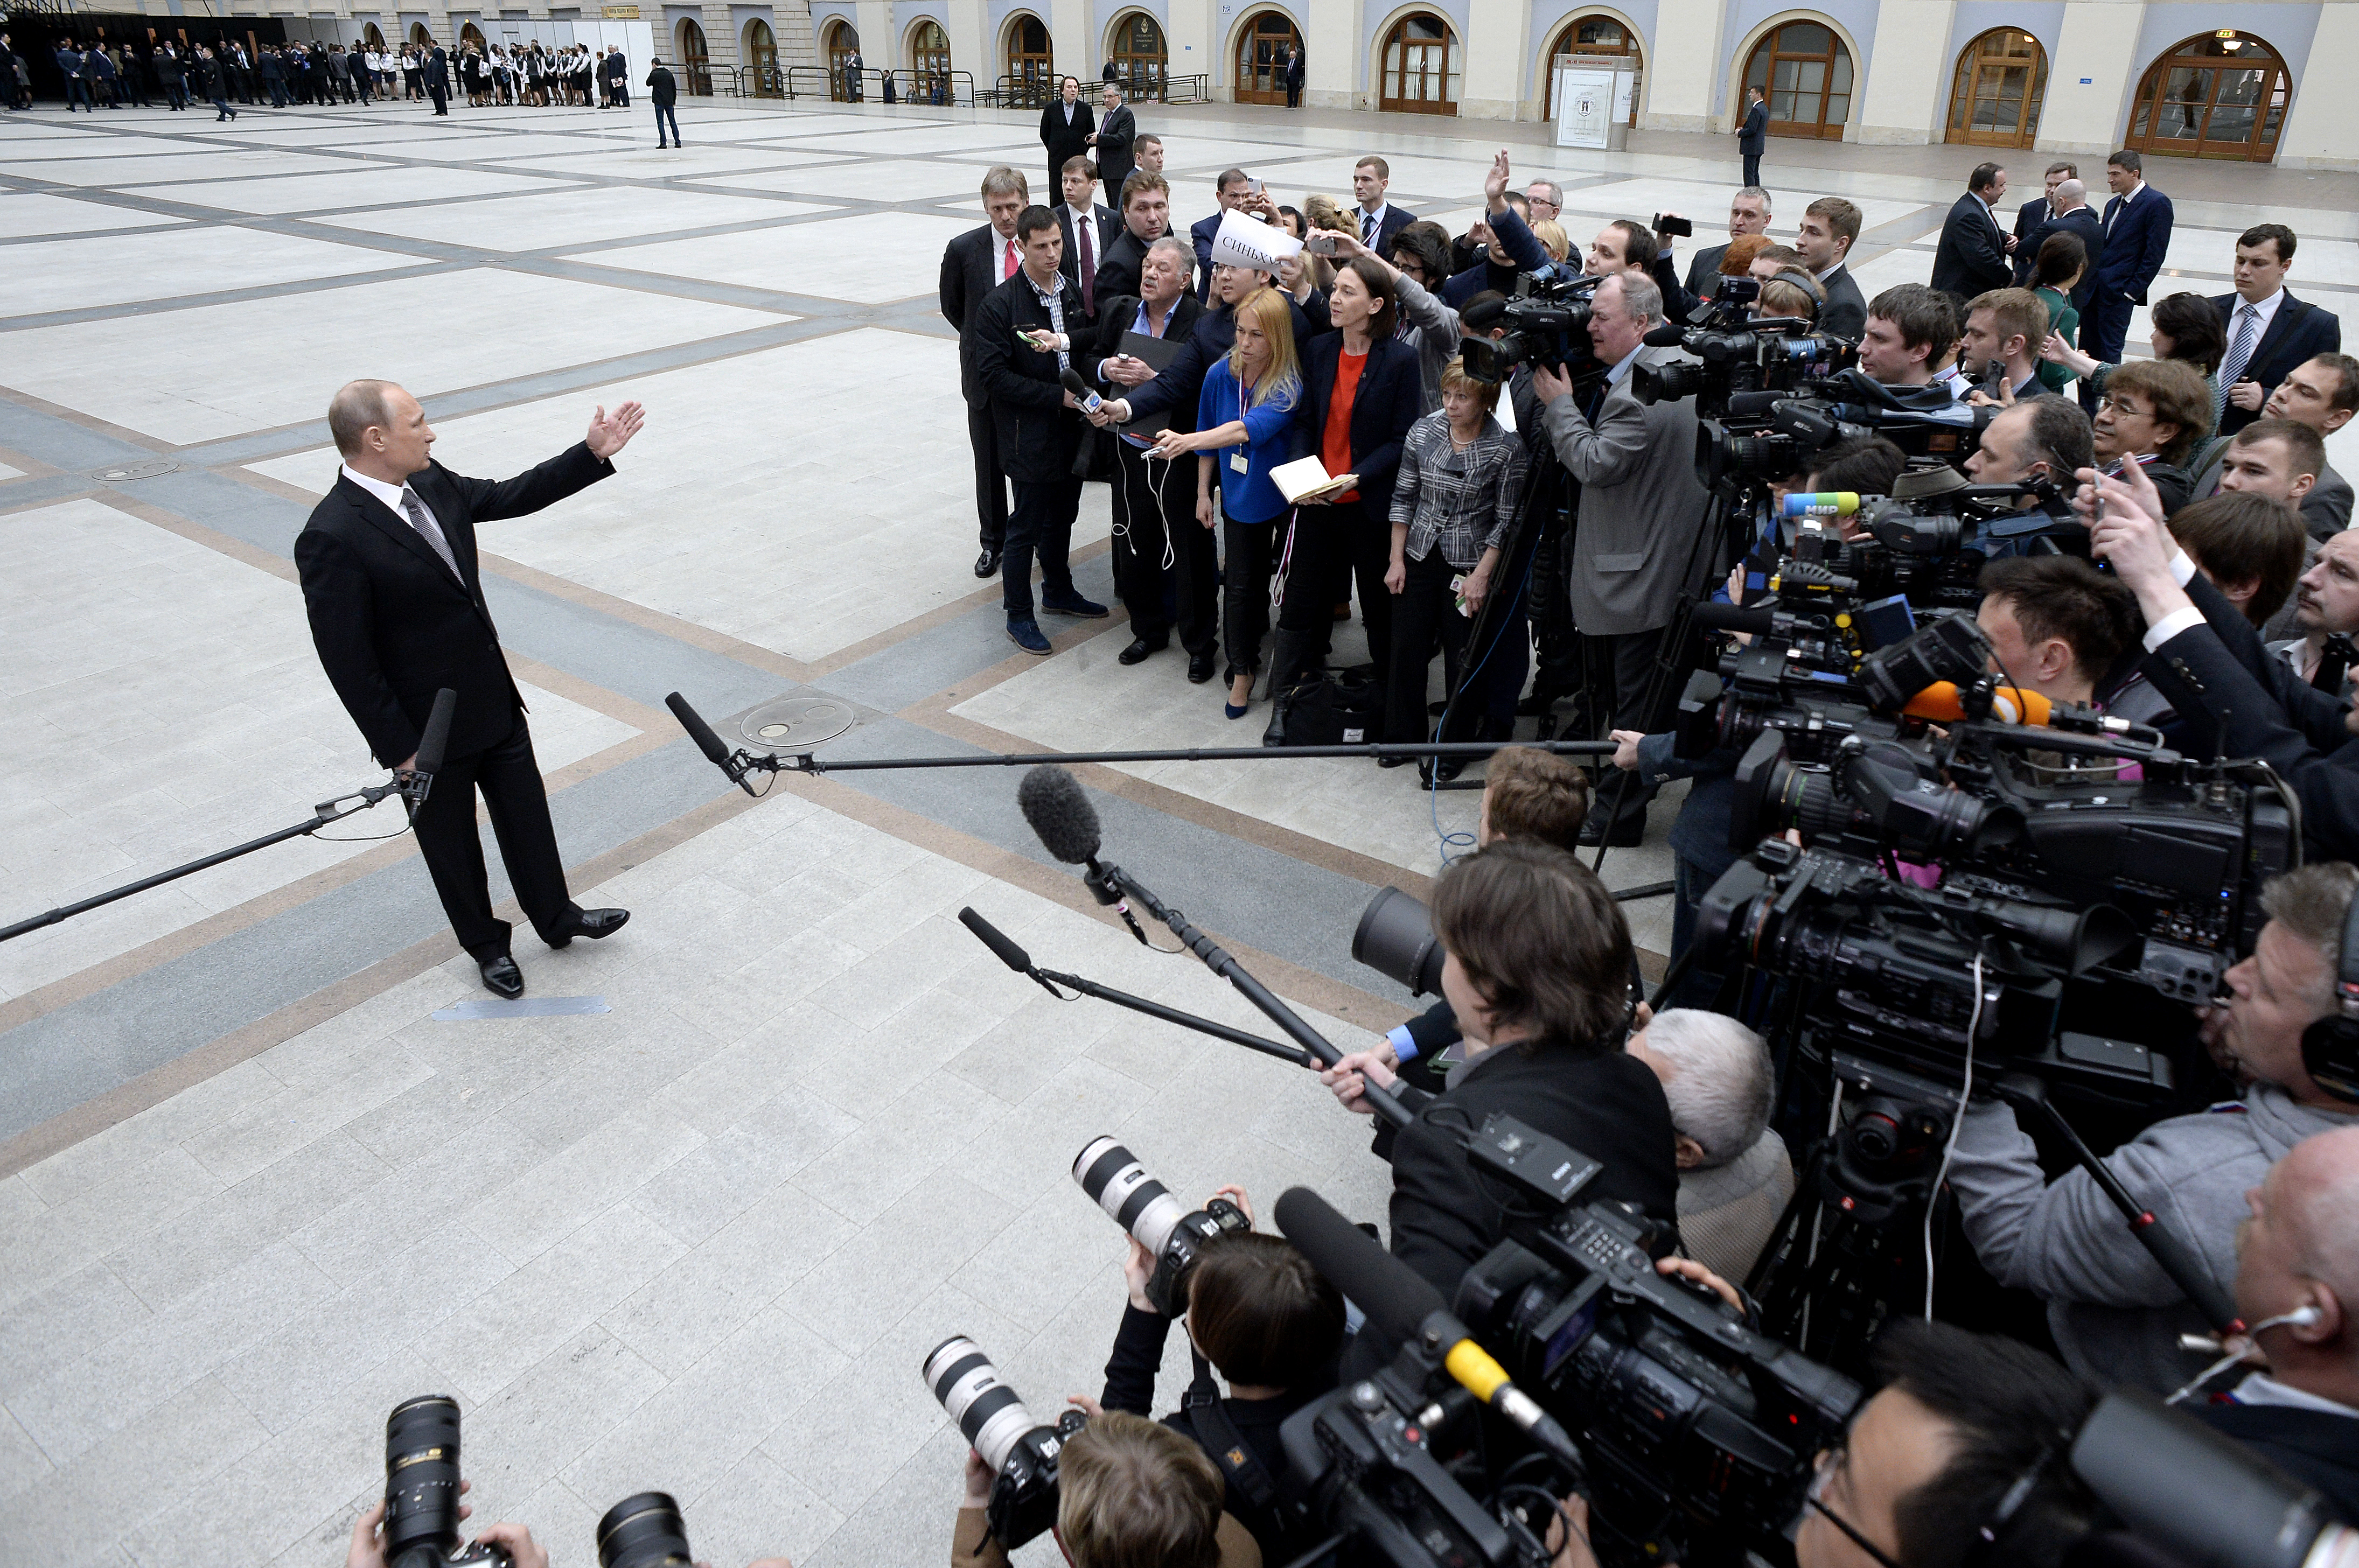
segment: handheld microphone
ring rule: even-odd
[[[1444,1347],[1441,1364],[1454,1379],[1576,1471],[1586,1470],[1582,1456],[1562,1426],[1527,1394],[1516,1388],[1501,1366],[1472,1338],[1464,1325],[1451,1313],[1434,1288],[1347,1220],[1310,1189],[1295,1186],[1280,1195],[1272,1212],[1279,1230],[1307,1256],[1320,1273],[1359,1307],[1389,1343],[1402,1346],[1427,1336]]]
[[[451,687],[439,688],[419,744],[408,777],[402,781],[402,793],[413,812],[425,803],[430,792],[433,774],[441,769],[446,751],[458,694]]]
[[[1860,508],[1860,498],[1857,492],[1842,492],[1789,493],[1784,498],[1783,515],[1788,518],[1854,515]]]
[[[2000,722],[2039,727],[2049,726],[2055,707],[2049,698],[2038,692],[2012,687],[1998,687],[1988,717]],[[1903,714],[1940,722],[1961,722],[1967,719],[1956,683],[1938,682],[1921,690],[1903,707]]]
[[[732,753],[720,738],[679,692],[675,691],[665,697],[666,705],[709,761],[721,770],[730,781],[751,795],[756,794],[745,782],[750,767],[743,752]]]
[[[1076,370],[1068,365],[1061,373],[1060,381],[1065,389],[1073,395],[1084,414],[1093,415],[1097,414],[1104,400],[1089,387]]]

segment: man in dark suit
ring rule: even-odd
[[[1082,325],[1086,327],[1096,320],[1097,275],[1119,229],[1114,212],[1095,199],[1098,187],[1097,167],[1085,156],[1069,159],[1061,174],[1062,200],[1054,210],[1063,243],[1062,272],[1081,290],[1083,305]]]
[[[457,476],[431,459],[433,434],[415,399],[392,383],[361,380],[344,386],[331,404],[328,423],[344,461],[336,485],[313,510],[294,550],[313,641],[331,682],[380,762],[405,772],[416,762],[421,732],[440,687],[457,692],[445,757],[412,821],[419,849],[459,941],[476,960],[485,986],[506,999],[522,996],[525,985],[509,950],[510,925],[494,917],[473,805],[481,789],[518,901],[549,946],[611,935],[628,919],[622,909],[582,910],[571,902],[521,698],[501,650],[481,583],[476,524],[533,514],[614,472],[612,460],[644,423],[638,403],[596,412],[582,445],[502,483]]]
[[[1866,317],[1866,298],[1847,267],[1847,256],[1860,231],[1863,215],[1855,205],[1840,198],[1816,199],[1807,207],[1795,247],[1826,295],[1817,320],[1822,330],[1854,341],[1863,334]]]
[[[2085,186],[2076,178],[2068,178],[2053,187],[2046,202],[2050,216],[2017,245],[2018,287],[2027,287],[2039,251],[2051,235],[2070,232],[2081,241],[2086,259],[2082,276],[2068,296],[2073,307],[2086,318],[2092,308],[2104,249],[2104,234],[2096,214],[2087,202]]]
[[[1045,655],[1052,651],[1035,616],[1030,578],[1036,548],[1043,575],[1040,609],[1071,617],[1104,618],[1108,610],[1077,592],[1067,558],[1082,481],[1072,472],[1083,426],[1077,401],[1060,380],[1084,331],[1080,291],[1061,269],[1061,230],[1048,208],[1025,207],[1015,225],[1021,260],[1018,271],[986,295],[976,313],[973,349],[974,370],[990,401],[1001,465],[1014,487],[1001,570],[1009,639],[1028,653]]]
[[[434,105],[433,112],[436,116],[447,116],[450,84],[448,55],[438,41],[429,51],[426,60],[425,76],[429,94]]]
[[[1212,270],[1211,253],[1223,214],[1242,204],[1248,192],[1249,177],[1243,169],[1232,168],[1223,171],[1216,178],[1216,211],[1191,226],[1190,237],[1196,258],[1197,292],[1201,303],[1211,304]]]
[[[2297,247],[2294,232],[2279,223],[2262,223],[2247,229],[2237,240],[2234,268],[2234,292],[2211,300],[2222,322],[2226,349],[2218,373],[2219,391],[2214,434],[2229,437],[2260,417],[2264,405],[2288,371],[2322,354],[2340,352],[2340,319],[2334,313],[2298,299],[2283,286]]]
[[[1376,254],[1389,254],[1394,236],[1416,219],[1409,211],[1389,204],[1386,199],[1389,178],[1388,163],[1380,157],[1371,155],[1359,160],[1353,168],[1353,181],[1357,208],[1352,215],[1363,244]]]
[[[1093,288],[1099,300],[1109,300],[1120,295],[1136,298],[1142,295],[1142,267],[1148,247],[1169,233],[1169,190],[1162,175],[1136,170],[1119,195],[1122,227],[1106,246]],[[1181,281],[1184,289],[1191,280],[1194,268],[1192,250]]]
[[[1305,60],[1299,46],[1289,46],[1288,57],[1284,68],[1283,76],[1287,97],[1286,106],[1289,108],[1299,107],[1305,81]]]
[[[1070,158],[1089,156],[1089,139],[1096,128],[1090,106],[1080,100],[1080,83],[1075,77],[1061,78],[1060,96],[1042,109],[1038,135],[1047,155],[1048,182],[1044,190],[1053,193],[1060,190],[1063,168]]]
[[[2104,252],[2091,315],[2084,319],[2080,348],[2101,362],[2119,362],[2134,306],[2147,303],[2147,290],[2164,263],[2175,219],[2170,199],[2143,182],[2141,155],[2126,147],[2108,157],[2106,178],[2111,195],[2102,216]],[[2093,382],[2082,378],[2083,406],[2094,403]]]
[[[982,200],[989,222],[951,240],[945,249],[940,276],[940,307],[944,319],[959,332],[962,380],[975,478],[981,551],[973,566],[977,579],[988,579],[999,572],[1008,515],[1006,488],[988,395],[975,364],[974,336],[984,298],[1019,269],[1022,255],[1016,239],[1016,219],[1028,203],[1028,188],[1021,172],[1005,165],[988,170],[982,184]]]
[[[1111,80],[1103,85],[1102,95],[1103,113],[1096,130],[1087,139],[1090,154],[1098,168],[1105,196],[1111,200],[1118,200],[1125,180],[1136,165],[1133,148],[1137,130],[1134,114],[1124,102],[1122,87]]]
[[[2031,243],[2032,237],[2062,210],[2056,200],[2059,188],[2065,179],[2078,179],[2076,165],[2066,159],[2051,164],[2045,172],[2043,197],[2025,202],[2018,210],[2013,230],[2016,244],[2012,253],[2014,267],[2013,287],[2031,287],[2026,280],[2038,248]]]
[[[1128,613],[1135,639],[1117,657],[1125,666],[1137,664],[1168,646],[1175,616],[1166,611],[1166,555],[1171,557],[1177,629],[1189,658],[1190,680],[1209,680],[1218,645],[1218,570],[1214,537],[1193,515],[1193,471],[1148,459],[1142,438],[1110,433],[1096,438],[1114,442],[1119,475],[1114,501],[1115,521],[1114,566],[1118,590]],[[1154,374],[1147,363],[1119,351],[1128,333],[1183,343],[1204,308],[1188,287],[1193,255],[1185,241],[1161,235],[1144,251],[1139,297],[1101,292],[1100,321],[1086,349],[1073,355],[1077,369],[1106,396],[1116,397]]]
[[[1745,117],[1736,131],[1743,165],[1743,183],[1748,187],[1761,186],[1760,160],[1766,150],[1768,113],[1763,90],[1756,85],[1746,88],[1747,107]]]
[[[2007,183],[2006,170],[1996,163],[1977,165],[1970,177],[1969,190],[1953,203],[1941,230],[1930,280],[1932,287],[1952,296],[1961,305],[1984,293],[2006,287],[2012,274],[2007,253],[2014,243],[1996,221],[1994,204],[2004,197]]]
[[[1730,243],[1746,234],[1766,234],[1770,222],[1772,208],[1770,193],[1757,186],[1747,185],[1732,198],[1727,231]],[[1729,246],[1727,243],[1703,248],[1692,255],[1684,279],[1687,292],[1701,297],[1710,297],[1717,288],[1719,265]]]

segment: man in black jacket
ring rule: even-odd
[[[1628,992],[1633,950],[1620,909],[1590,869],[1560,848],[1500,841],[1451,863],[1435,886],[1433,928],[1448,955],[1441,980],[1470,1051],[1439,1097],[1405,1087],[1402,1098],[1418,1114],[1393,1140],[1392,1252],[1451,1299],[1464,1271],[1506,1236],[1508,1217],[1497,1183],[1479,1178],[1462,1144],[1465,1132],[1493,1112],[1506,1113],[1602,1163],[1583,1192],[1584,1200],[1628,1201],[1668,1227],[1676,1226],[1675,1133],[1660,1080],[1623,1045],[1635,1011]],[[1364,1081],[1394,1082],[1380,1053],[1349,1054],[1321,1076],[1347,1108],[1365,1111]]]
[[[1818,316],[1820,329],[1855,341],[1862,334],[1866,318],[1866,300],[1847,266],[1847,256],[1860,232],[1863,215],[1855,205],[1840,198],[1830,197],[1815,200],[1807,207],[1795,244],[1806,265],[1824,291],[1825,298]]]
[[[1141,170],[1132,175],[1120,189],[1107,191],[1121,217],[1121,229],[1107,243],[1095,282],[1095,295],[1103,301],[1121,296],[1140,297],[1142,264],[1150,245],[1169,233],[1169,189],[1163,176]],[[1182,283],[1191,282],[1194,258],[1190,250]]]
[[[1766,151],[1767,129],[1768,114],[1763,91],[1758,85],[1746,88],[1747,106],[1745,116],[1737,130],[1740,154],[1743,159],[1743,182],[1745,186],[1757,188],[1761,186],[1760,159]]]
[[[2068,295],[2072,305],[2085,319],[2093,302],[2104,245],[2104,235],[2094,211],[2089,206],[2085,188],[2078,178],[2069,178],[2056,184],[2043,206],[2049,211],[2046,221],[2017,244],[2015,258],[2017,287],[2029,287],[2039,252],[2049,236],[2070,232],[2081,241],[2087,260],[2080,280]]]
[[[1971,174],[1968,191],[1956,200],[1942,227],[1931,275],[1931,286],[1963,303],[1987,292],[2007,287],[2012,274],[2008,255],[2015,241],[2002,230],[1995,215],[1995,203],[2004,197],[2007,184],[2006,170],[1997,163],[1979,164]]]
[[[294,551],[314,643],[330,680],[380,762],[405,773],[416,762],[421,732],[440,687],[458,694],[444,759],[412,821],[419,849],[460,942],[477,961],[486,988],[509,1000],[523,995],[524,982],[509,951],[509,925],[494,917],[473,807],[481,788],[516,897],[549,946],[610,935],[628,919],[622,909],[582,910],[571,901],[520,695],[506,663],[482,588],[475,524],[533,514],[613,472],[612,460],[642,425],[645,414],[636,401],[595,415],[582,444],[506,482],[458,477],[431,460],[433,435],[417,401],[395,384],[364,380],[348,384],[332,401],[328,422],[344,462],[337,483],[312,511]]]
[[[672,72],[658,59],[653,64],[647,79],[658,132],[658,148],[663,147],[666,123],[669,119],[672,146],[676,148],[680,146],[679,123],[676,113],[677,84]]]
[[[987,579],[999,571],[1008,517],[1006,482],[998,454],[996,427],[974,358],[974,326],[987,295],[1018,272],[1022,256],[1016,239],[1016,220],[1028,204],[1028,186],[1020,171],[1004,165],[988,169],[981,185],[981,198],[988,222],[953,238],[944,249],[938,292],[941,315],[960,334],[960,364],[975,481],[981,549],[973,568],[976,578]]]
[[[1083,598],[1073,585],[1068,557],[1082,482],[1073,471],[1083,424],[1074,395],[1060,384],[1084,327],[1080,290],[1061,273],[1061,232],[1055,216],[1045,207],[1028,206],[1016,219],[1016,240],[1022,254],[1018,271],[986,296],[976,314],[973,340],[974,372],[990,403],[1000,461],[1014,489],[1001,568],[1008,638],[1028,653],[1045,655],[1052,651],[1035,617],[1030,579],[1036,549],[1043,576],[1040,608],[1068,617],[1104,618],[1107,608]]]
[[[2296,250],[2296,233],[2281,223],[2261,223],[2245,230],[2236,241],[2234,264],[2234,292],[2211,299],[2221,320],[2227,349],[2219,369],[2215,435],[2232,436],[2260,417],[2267,399],[2290,369],[2341,350],[2340,319],[2335,313],[2295,297],[2284,286]]]
[[[1044,191],[1053,200],[1060,189],[1062,171],[1068,159],[1090,155],[1089,140],[1096,129],[1091,107],[1081,101],[1078,79],[1068,76],[1061,78],[1060,97],[1043,108],[1038,134],[1046,152],[1048,175]]]
[[[425,68],[425,79],[428,91],[434,106],[433,112],[436,116],[447,116],[450,88],[449,58],[440,42],[433,45],[427,57]]]
[[[1122,87],[1109,79],[1102,90],[1103,113],[1096,130],[1087,138],[1090,156],[1099,168],[1105,197],[1118,203],[1124,182],[1136,164],[1133,147],[1137,131],[1134,114],[1125,103]]]
[[[2260,1186],[2246,1195],[2252,1214],[2238,1230],[2234,1304],[2267,1358],[2267,1372],[2248,1372],[2230,1390],[2191,1408],[2200,1418],[2326,1498],[2346,1522],[2359,1523],[2359,1125],[2305,1138],[2273,1165]]]

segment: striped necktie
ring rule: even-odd
[[[2242,374],[2252,354],[2257,333],[2257,305],[2247,302],[2238,310],[2236,334],[2220,367],[2217,390],[2215,394],[2214,429],[2218,428],[2224,413],[2230,390]]]

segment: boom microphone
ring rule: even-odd
[[[969,906],[961,909],[959,920],[1003,961],[1012,971],[1030,977],[1033,973],[1033,965],[1027,951]]]
[[[1018,804],[1024,816],[1051,857],[1067,863],[1086,865],[1094,861],[1101,844],[1100,821],[1082,785],[1067,769],[1054,764],[1040,764],[1029,770],[1019,784]]]
[[[686,731],[713,764],[727,771],[731,766],[731,756],[726,747],[710,726],[679,692],[675,691],[665,697],[667,706]]]
[[[414,772],[429,775],[440,770],[443,762],[458,694],[451,688],[444,687],[438,690],[415,757]]]
[[[1487,300],[1471,305],[1460,314],[1462,330],[1473,332],[1489,328],[1504,316],[1509,303],[1504,297],[1496,300]]]
[[[1682,342],[1686,329],[1680,323],[1667,319],[1644,334],[1641,341],[1646,346],[1667,347],[1679,347]]]
[[[1346,1220],[1312,1190],[1295,1186],[1280,1195],[1272,1212],[1278,1228],[1345,1297],[1356,1303],[1390,1344],[1404,1346],[1431,1334],[1445,1347],[1441,1364],[1455,1380],[1577,1471],[1585,1469],[1581,1454],[1561,1425],[1516,1386],[1493,1357],[1473,1341],[1464,1325],[1450,1312],[1433,1287]]]
[[[1696,603],[1690,613],[1690,624],[1696,628],[1708,631],[1742,633],[1756,635],[1768,635],[1774,633],[1776,612],[1767,607],[1739,605],[1715,600]]]

